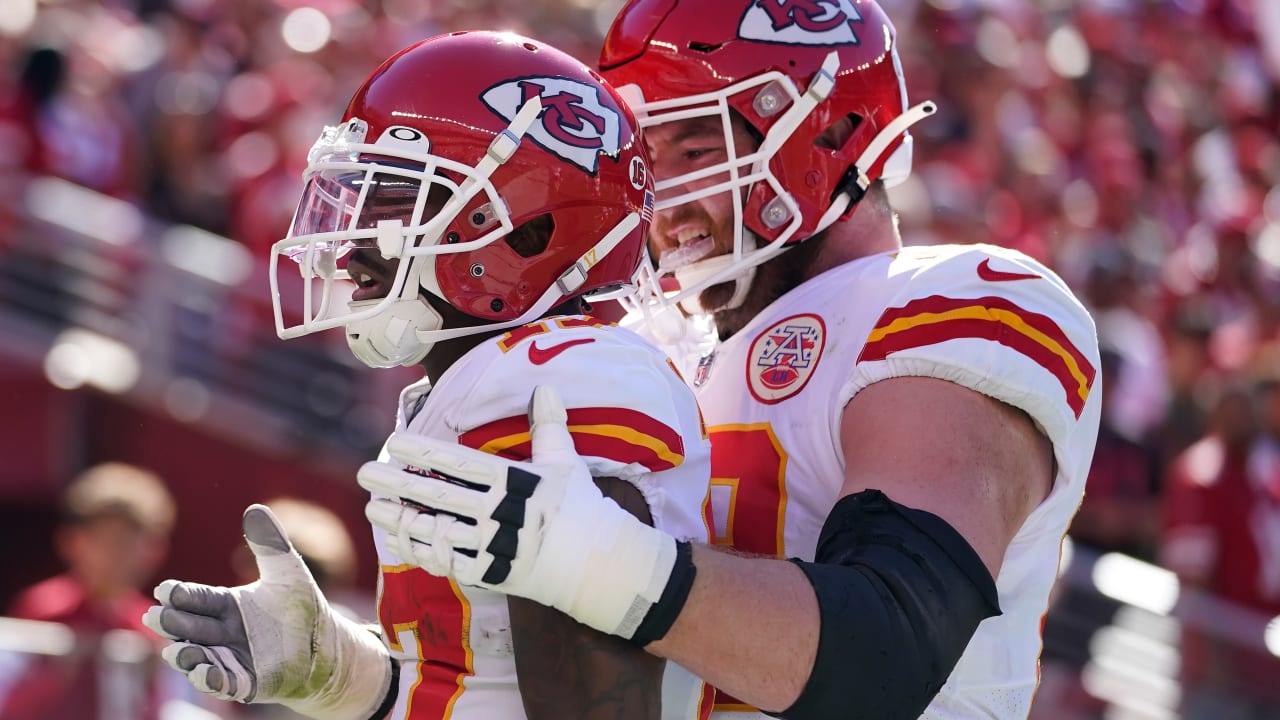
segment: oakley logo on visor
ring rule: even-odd
[[[538,121],[531,126],[526,136],[552,154],[594,175],[598,168],[600,154],[617,158],[620,151],[620,116],[618,111],[602,102],[597,88],[571,79],[555,77],[532,77],[508,80],[487,90],[480,97],[487,107],[505,120],[511,121],[525,102],[536,96],[541,98],[543,109]]]
[[[855,23],[860,24],[863,19],[851,0],[755,0],[748,6],[740,24],[738,34],[742,39],[778,44],[823,46],[860,45]]]

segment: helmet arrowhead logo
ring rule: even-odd
[[[603,103],[596,88],[581,82],[561,77],[529,77],[511,79],[487,89],[480,98],[491,111],[508,121],[512,120],[524,103],[534,97],[540,97],[543,108],[538,120],[530,126],[526,136],[548,152],[594,175],[598,168],[600,154],[616,158],[620,152],[620,116],[618,110]]]
[[[855,24],[863,21],[860,13],[850,0],[752,0],[739,25],[739,38],[777,44],[825,46],[858,45],[860,41]]]

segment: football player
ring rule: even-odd
[[[632,102],[652,150],[659,199],[649,247],[657,263],[641,312],[652,332],[675,340],[684,324],[674,305],[713,317],[718,344],[691,376],[712,437],[714,544],[691,546],[623,517],[624,527],[599,528],[586,474],[564,448],[563,429],[548,421],[534,431],[562,439],[522,468],[541,478],[532,497],[541,533],[522,537],[507,575],[483,573],[494,561],[485,544],[504,526],[485,511],[512,495],[485,458],[450,456],[426,441],[393,446],[401,460],[452,475],[454,483],[416,477],[414,495],[477,520],[482,531],[464,543],[422,534],[414,540],[452,558],[443,570],[454,578],[545,602],[691,669],[718,687],[717,704],[724,717],[749,717],[759,709],[784,718],[1023,718],[1037,683],[1040,624],[1057,571],[1061,540],[1081,498],[1099,422],[1097,333],[1085,310],[1055,273],[1022,254],[986,245],[903,248],[886,190],[909,173],[912,144],[907,129],[934,109],[907,101],[892,23],[873,0],[631,0],[615,20],[602,52],[600,69]],[[635,594],[598,562],[561,561],[547,550],[603,537],[615,556],[660,558],[661,591]],[[638,632],[618,619],[636,605],[647,612]]]
[[[619,512],[682,540],[707,540],[703,506],[708,491],[709,447],[694,398],[667,357],[631,332],[591,318],[585,298],[635,286],[654,200],[647,156],[632,113],[598,74],[554,48],[511,34],[467,31],[418,42],[385,61],[355,93],[339,126],[326,128],[309,153],[304,188],[288,238],[275,244],[270,266],[278,332],[283,339],[340,327],[354,356],[372,367],[423,366],[427,379],[402,391],[394,442],[417,436],[518,460],[541,448],[530,436],[529,397],[535,387],[555,388],[564,404],[538,408],[569,427],[569,451],[587,462],[600,521],[616,525]],[[169,580],[158,586],[148,625],[175,641],[163,656],[201,691],[243,702],[279,702],[305,714],[326,718],[637,718],[694,717],[704,703],[702,682],[672,667],[664,689],[664,662],[634,645],[588,628],[551,607],[427,574],[445,558],[412,537],[471,538],[477,529],[462,514],[434,513],[401,501],[403,477],[418,478],[425,468],[383,463],[362,480],[386,504],[373,533],[379,559],[378,616],[381,639],[331,610],[268,510],[256,505],[245,512],[244,533],[259,563],[261,581],[231,590]],[[515,539],[503,536],[485,548],[499,556],[515,552]],[[507,487],[516,496],[531,490],[528,474],[512,476]],[[496,512],[518,525],[524,503],[512,501]],[[285,302],[289,290],[302,294],[300,306]]]

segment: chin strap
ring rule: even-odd
[[[347,324],[345,331],[349,351],[364,364],[373,368],[389,368],[397,366],[413,366],[422,361],[434,343],[420,342],[421,335],[439,329],[444,319],[423,297],[408,300],[396,300],[375,315]],[[349,304],[354,309],[359,309],[359,305],[380,303],[380,299]]]

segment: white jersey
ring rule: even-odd
[[[709,445],[693,395],[665,356],[632,332],[582,317],[558,317],[527,325],[482,343],[453,364],[431,389],[424,381],[403,391],[395,430],[444,439],[513,459],[526,460],[531,456],[527,407],[535,386],[553,385],[567,407],[569,431],[595,477],[616,476],[637,486],[647,501],[655,526],[681,539],[707,542],[708,530],[704,517],[709,475]],[[395,554],[395,540],[375,526],[374,537],[379,558],[378,617],[393,657],[402,664],[398,698],[391,718],[409,720],[520,720],[525,716],[517,681],[506,596],[432,576]],[[673,663],[668,663],[663,702],[663,718],[703,718],[710,709],[710,690]]]
[[[1098,366],[1096,333],[1090,318],[1059,277],[1023,254],[990,246],[938,246],[909,248],[859,259],[815,277],[778,299],[700,363],[693,381],[713,443],[711,503],[715,541],[746,551],[812,560],[822,525],[841,492],[845,467],[840,440],[841,417],[847,402],[862,389],[883,379],[904,376],[936,377],[958,383],[1027,412],[1053,443],[1058,472],[1050,495],[1028,518],[1009,546],[996,583],[1002,615],[983,621],[945,686],[922,716],[929,719],[1022,718],[1027,715],[1038,678],[1041,622],[1056,575],[1061,542],[1082,497],[1098,428],[1100,393],[1092,391]],[[755,711],[718,693],[715,716],[742,720]]]

